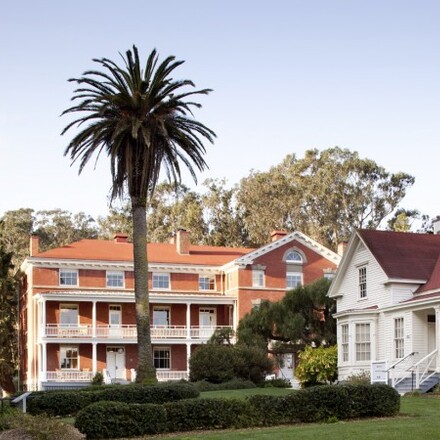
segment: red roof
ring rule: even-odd
[[[430,280],[434,274],[440,267],[437,263],[440,256],[440,235],[412,233],[403,233],[387,231],[367,230],[359,230],[358,233],[383,269],[389,278],[417,280]],[[440,287],[440,273],[432,280],[436,282],[436,287]]]
[[[220,266],[225,264],[252,251],[254,249],[238,248],[232,248],[208,246],[190,246],[190,254],[184,255],[177,253],[175,244],[161,243],[149,243],[147,246],[148,258],[149,262],[156,263],[164,263]],[[40,258],[70,259],[75,260],[93,260],[116,261],[124,261],[129,262],[133,261],[133,247],[132,243],[126,243],[103,240],[98,240],[84,239],[66,246],[61,247],[38,253],[34,256]]]

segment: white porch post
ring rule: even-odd
[[[47,343],[43,341],[42,346],[41,373],[41,381],[45,382],[47,379]]]
[[[437,350],[436,363],[436,371],[440,373],[440,306],[436,306],[435,308],[434,306],[435,314],[435,349]]]
[[[186,337],[187,339],[191,339],[191,303],[187,303],[186,316],[186,322],[187,332]]]
[[[93,376],[95,376],[97,372],[97,344],[98,343],[94,342],[92,344],[92,368]]]
[[[93,301],[92,306],[92,337],[95,338],[96,336],[96,310],[97,302],[95,301]]]
[[[191,343],[187,343],[186,346],[186,351],[187,357],[186,368],[188,376],[189,379],[189,371],[190,369],[189,364],[189,360],[191,356]]]
[[[233,319],[233,328],[234,332],[236,332],[238,324],[238,300],[235,300],[233,303],[233,315],[232,313]]]
[[[42,301],[42,308],[41,313],[42,311],[41,322],[41,333],[42,337],[45,337],[46,335],[46,325],[47,327],[46,318],[46,299],[43,298]]]

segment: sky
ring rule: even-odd
[[[359,152],[360,156],[372,159],[391,172],[405,171],[417,179],[401,205],[407,209],[416,208],[432,217],[440,214],[437,191],[440,137],[440,1],[350,0],[224,0],[150,1],[78,0],[74,2],[3,0],[0,4],[0,216],[7,211],[28,207],[38,210],[61,208],[73,212],[82,211],[95,217],[107,213],[111,180],[108,160],[102,156],[95,167],[93,160],[79,177],[78,166],[62,155],[73,133],[59,135],[69,119],[59,115],[69,106],[74,86],[66,80],[95,67],[92,59],[106,57],[119,62],[120,54],[136,44],[144,60],[155,47],[162,58],[171,55],[186,62],[176,71],[175,78],[192,79],[198,88],[213,88],[213,93],[198,100],[204,106],[195,113],[196,118],[215,131],[218,136],[214,145],[207,144],[206,160],[210,169],[198,175],[199,183],[208,178],[226,178],[229,185],[237,183],[252,170],[266,171],[292,152],[301,158],[308,148],[324,149],[337,146]],[[199,190],[191,182],[189,175],[184,175],[184,183]]]

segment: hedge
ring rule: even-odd
[[[118,402],[101,402],[90,405],[79,412],[77,416],[75,426],[89,438],[107,438],[136,436],[168,432],[196,430],[238,428],[278,425],[287,423],[328,421],[373,416],[390,416],[398,414],[401,398],[394,389],[386,385],[363,385],[333,386],[329,385],[310,388],[292,392],[285,396],[274,396],[256,395],[243,399],[218,398],[214,399],[190,399],[166,403],[162,405],[154,404],[130,404]]]
[[[88,391],[85,389],[74,391],[63,391],[32,394],[28,400],[28,412],[33,415],[38,414],[45,413],[51,416],[61,416],[74,415],[80,410],[93,403],[103,401],[107,401],[144,404],[146,403],[157,404],[185,399],[195,398],[200,395],[199,391],[192,385],[186,382],[177,382],[152,385],[123,385]]]

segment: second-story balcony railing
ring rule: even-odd
[[[77,325],[71,324],[47,324],[45,328],[45,336],[49,338],[88,338],[111,339],[122,339],[133,340],[137,338],[137,332],[136,325],[97,325],[94,332],[93,325],[81,324]],[[151,328],[151,336],[152,340],[159,339],[199,339],[206,340],[210,338],[216,329],[231,328],[231,326],[192,326],[188,327],[184,325],[157,326],[153,325]]]

